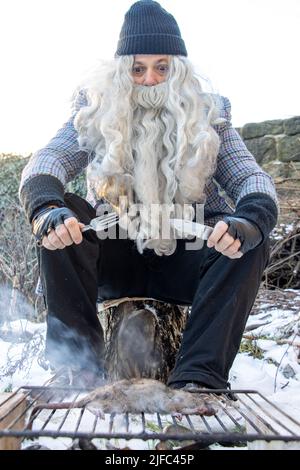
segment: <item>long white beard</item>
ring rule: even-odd
[[[191,202],[204,203],[204,186],[216,160],[217,150],[216,139],[206,140],[208,132],[204,131],[206,124],[202,127],[201,107],[193,106],[193,118],[191,118],[188,110],[177,104],[178,97],[169,97],[169,82],[165,82],[151,87],[135,85],[132,90],[131,99],[128,103],[128,120],[126,120],[124,111],[120,122],[117,116],[112,116],[112,124],[108,126],[103,146],[100,139],[97,155],[90,167],[88,175],[96,196],[105,198],[117,210],[123,214],[119,224],[128,231],[129,237],[136,240],[137,248],[141,253],[146,248],[153,249],[157,255],[170,255],[176,250],[176,240],[172,231],[166,224],[170,217],[169,208],[175,203],[172,217],[192,220],[195,214]],[[130,208],[136,203],[141,204],[143,209],[138,214]],[[197,136],[195,144],[189,144],[190,137],[194,139],[193,135]],[[155,216],[158,205],[161,209],[160,217]],[[123,199],[120,205],[120,196],[126,196],[127,202]],[[188,126],[191,119],[193,126]],[[99,131],[102,123],[99,121]],[[201,145],[201,139],[206,143]]]
[[[171,148],[166,148],[164,141],[166,126],[163,121],[166,114],[165,105],[168,99],[168,83],[165,82],[155,86],[135,86],[132,97],[134,109],[132,143],[132,150],[134,158],[133,187],[135,195],[135,201],[142,205],[138,220],[134,218],[134,234],[138,249],[141,253],[145,248],[153,249],[157,255],[170,255],[176,250],[176,244],[172,230],[168,223],[170,216],[169,212],[176,192],[175,175],[174,179],[174,193],[169,195],[166,190],[166,178],[162,166],[167,158]],[[174,171],[174,166],[167,171]],[[174,157],[175,149],[172,151]]]

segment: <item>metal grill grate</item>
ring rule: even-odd
[[[216,400],[220,408],[217,414],[213,416],[186,415],[180,420],[170,415],[154,414],[148,415],[144,413],[136,414],[115,414],[105,415],[105,420],[101,419],[85,409],[65,409],[55,410],[41,409],[33,416],[29,417],[35,405],[40,402],[50,402],[56,400],[59,391],[60,401],[70,400],[70,392],[74,401],[86,394],[87,390],[72,388],[65,389],[60,387],[55,388],[28,386],[19,389],[6,400],[0,404],[0,408],[6,407],[8,411],[0,416],[0,437],[13,437],[30,438],[47,437],[56,438],[65,437],[73,439],[131,439],[163,441],[188,441],[209,445],[213,443],[243,443],[255,441],[269,441],[299,442],[300,449],[300,423],[258,392],[254,390],[231,390],[238,400],[234,401],[212,392],[208,392],[213,400]],[[14,398],[21,397],[24,407],[4,429],[1,424],[21,403]]]

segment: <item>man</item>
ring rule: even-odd
[[[103,369],[103,332],[97,317],[96,304],[98,294],[102,300],[124,297],[148,297],[172,303],[192,306],[174,369],[169,378],[169,386],[189,390],[196,387],[227,388],[230,368],[238,350],[247,318],[255,299],[263,271],[267,265],[269,249],[268,235],[275,225],[277,218],[276,196],[272,180],[257,164],[230,123],[230,104],[228,99],[204,94],[187,57],[186,48],[175,19],[156,2],[143,0],[133,4],[125,16],[114,61],[101,66],[78,93],[72,117],[45,148],[35,153],[23,173],[20,189],[20,197],[40,245],[39,260],[41,279],[48,310],[46,354],[55,368],[66,365],[99,374]],[[204,204],[205,222],[214,228],[206,244],[198,249],[187,249],[186,240],[163,236],[161,223],[146,211],[129,212],[134,205],[168,207],[175,203],[175,215],[188,220],[195,218],[195,203]],[[99,237],[91,230],[82,234],[82,229],[96,214],[97,200],[107,200],[119,213],[122,208],[120,196],[125,197],[125,210],[129,223],[128,236],[109,237]],[[65,192],[65,184],[86,168],[89,186],[88,197],[94,207],[79,197]],[[235,204],[233,209],[219,193],[221,188]]]

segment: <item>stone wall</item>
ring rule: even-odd
[[[300,175],[300,116],[296,116],[285,120],[271,120],[258,123],[249,123],[237,129],[244,141],[247,147],[253,154],[260,165],[274,177],[281,177],[288,178]]]

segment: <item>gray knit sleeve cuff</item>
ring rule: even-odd
[[[58,179],[52,176],[41,174],[30,179],[25,183],[20,192],[20,200],[25,210],[25,212],[30,223],[31,223],[34,213],[38,208],[46,204],[54,204],[60,207],[64,206],[64,186]]]

